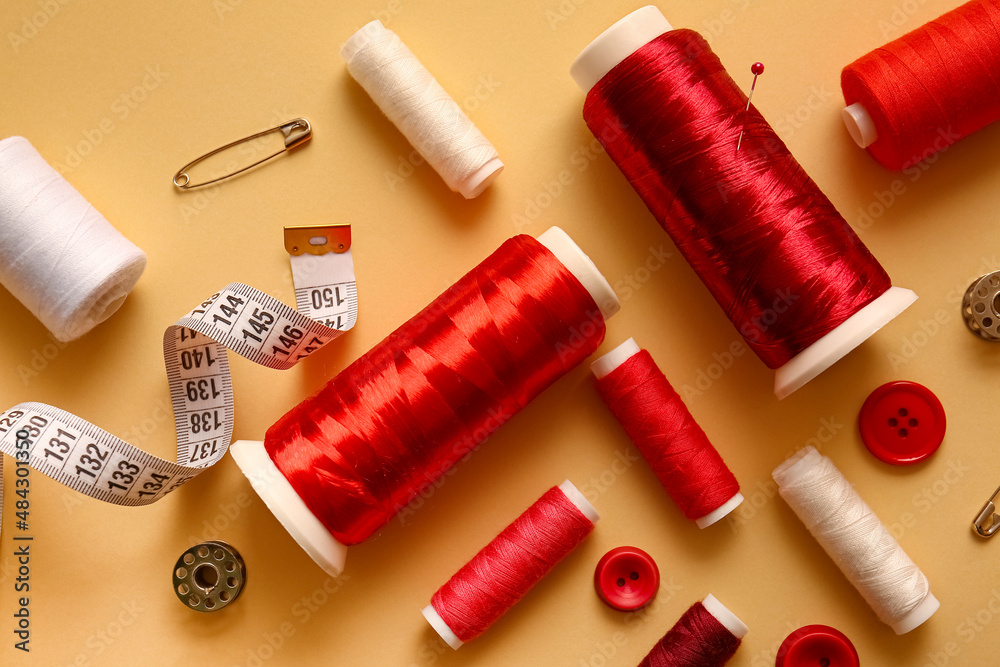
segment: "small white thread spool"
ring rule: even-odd
[[[940,603],[931,592],[927,578],[913,562],[829,458],[822,456],[814,447],[805,447],[775,469],[772,474],[781,494],[819,543],[869,604],[880,620],[889,625],[898,634],[909,632],[921,624],[938,610]]]
[[[340,53],[347,63],[350,74],[368,93],[379,107],[453,190],[470,199],[482,193],[503,169],[496,150],[486,138],[397,35],[375,20],[358,30],[343,46]]]
[[[142,251],[123,236],[44,160],[27,139],[15,136],[0,141],[0,282],[61,341],[70,341],[83,335],[117,311],[144,270],[146,258]]]

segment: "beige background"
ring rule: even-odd
[[[754,355],[728,356],[738,336],[615,167],[595,145],[581,118],[582,96],[566,72],[578,50],[637,3],[590,0],[521,0],[503,3],[395,0],[271,3],[244,1],[133,3],[8,0],[0,11],[0,136],[25,135],[113,224],[148,253],[149,269],[120,312],[81,341],[60,347],[14,298],[0,290],[0,407],[34,399],[62,406],[162,456],[174,452],[160,344],[162,329],[220,286],[239,279],[292,303],[282,225],[351,221],[361,304],[357,329],[302,366],[282,374],[233,358],[239,438],[258,438],[273,421],[392,330],[512,234],[563,225],[619,289],[624,309],[609,325],[605,351],[631,335],[650,349],[740,480],[748,500],[731,519],[702,532],[683,518],[643,462],[624,465],[635,451],[597,396],[587,369],[579,367],[508,424],[410,512],[349,553],[345,577],[333,581],[311,562],[258,500],[230,458],[151,508],[123,509],[84,498],[37,474],[32,476],[31,658],[12,649],[15,601],[10,494],[0,556],[0,662],[55,665],[191,663],[393,665],[634,665],[693,601],[713,592],[752,628],[733,666],[771,665],[778,643],[794,628],[811,622],[835,625],[854,641],[866,665],[994,664],[1000,600],[999,544],[978,540],[968,524],[1000,480],[993,413],[1000,348],[976,339],[964,328],[957,304],[973,277],[1000,267],[996,206],[1000,126],[987,128],[913,174],[889,173],[851,143],[840,122],[839,70],[854,58],[951,8],[954,0],[826,2],[707,0],[661,5],[674,25],[702,31],[741,85],[749,86],[752,61],[767,64],[754,101],[900,285],[916,290],[921,300],[850,356],[780,404],[771,394],[772,374]],[[881,624],[774,492],[769,473],[787,454],[807,444],[821,444],[926,573],[943,607],[924,627],[899,638]],[[545,489],[567,477],[584,489],[604,516],[593,535],[486,635],[455,653],[437,640],[418,612],[441,583]],[[411,148],[349,76],[337,53],[340,43],[372,17],[397,31],[498,148],[507,168],[487,194],[470,202],[449,191],[431,168],[406,164]],[[949,428],[943,448],[927,463],[903,470],[869,456],[856,434],[856,412],[874,386],[907,378],[931,386],[948,410]],[[178,167],[208,149],[299,115],[315,125],[313,143],[269,166],[214,189],[179,194],[169,182]],[[184,548],[203,538],[226,539],[243,552],[251,579],[242,599],[222,613],[199,615],[182,608],[168,586],[172,564]],[[605,608],[592,591],[592,569],[603,552],[622,543],[640,546],[656,558],[664,578],[660,596],[648,610],[629,616]],[[653,273],[644,264],[661,251],[674,255]]]

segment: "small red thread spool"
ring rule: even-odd
[[[604,321],[621,307],[612,289],[587,256],[562,230],[552,227],[538,238],[515,236],[413,318],[331,380],[323,389],[297,406],[268,430],[265,442],[238,441],[229,450],[258,493],[287,530],[320,566],[334,576],[343,570],[347,545],[362,542],[533,398],[593,352],[604,338]]]
[[[644,658],[638,667],[722,667],[733,657],[749,628],[711,594],[702,601],[691,606]]]
[[[747,98],[702,37],[692,30],[674,30],[656,7],[648,6],[633,12],[604,32],[579,55],[569,71],[587,95],[583,114],[588,125],[758,357],[775,371],[775,393],[781,399],[822,372],[901,312],[917,297],[910,291],[892,286],[887,274],[752,104],[745,113]],[[735,150],[740,132],[745,131],[740,151]]]
[[[591,364],[599,393],[683,513],[701,528],[712,525],[730,513],[743,501],[738,482],[648,352],[643,350],[631,338]]]
[[[503,615],[552,569],[589,535],[599,517],[596,510],[570,481],[552,488],[507,527],[434,594],[430,604],[421,611],[428,622],[453,650],[479,636]]]
[[[840,79],[847,107],[843,110],[843,120],[854,141],[888,169],[905,169],[925,159],[1000,118],[1000,0],[973,0],[864,55],[844,68]]]

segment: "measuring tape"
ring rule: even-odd
[[[243,283],[232,283],[211,296],[164,331],[163,348],[177,437],[177,462],[159,458],[64,410],[42,403],[24,402],[0,414],[0,451],[79,492],[109,503],[136,506],[154,503],[220,460],[231,442],[234,419],[234,401],[226,348],[260,365],[287,370],[355,326],[357,314],[357,295],[349,225],[286,227],[284,244],[290,255],[298,311]],[[0,456],[0,497],[3,491],[2,460]]]

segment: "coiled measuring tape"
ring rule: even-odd
[[[177,437],[177,462],[157,457],[68,412],[43,403],[24,402],[0,414],[0,451],[81,493],[111,503],[130,506],[148,505],[158,500],[221,460],[231,442],[234,419],[234,399],[226,348],[261,365],[277,369],[288,369],[354,327],[357,315],[357,295],[349,225],[286,227],[284,244],[290,255],[298,311],[243,283],[231,283],[178,320],[164,332],[163,348]],[[0,495],[3,491],[2,460],[0,456]]]

